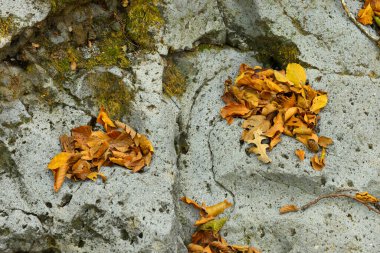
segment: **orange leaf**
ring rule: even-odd
[[[74,154],[72,153],[64,152],[60,152],[62,153],[57,154],[50,162],[48,165],[48,168],[52,170],[57,169],[63,167],[67,167],[69,163],[70,158],[72,158]]]
[[[108,131],[109,127],[116,127],[112,120],[109,118],[104,108],[105,107],[101,107],[99,114],[97,118],[97,123],[98,123],[105,127],[106,131]]]
[[[185,196],[183,197],[179,200],[183,201],[183,202],[191,205],[195,208],[199,210],[203,210],[203,208],[197,203],[193,200]]]
[[[224,212],[224,210],[233,205],[232,204],[226,200],[224,200],[224,201],[212,206],[204,207],[203,210],[208,214],[206,215],[215,217]]]
[[[285,205],[281,207],[279,211],[281,215],[282,214],[283,214],[291,212],[295,212],[299,211],[299,208],[295,205]]]
[[[55,180],[54,187],[55,192],[59,192],[58,191],[61,187],[65,179],[66,174],[69,168],[69,166],[61,166],[63,167],[59,167],[54,176]]]
[[[204,248],[202,246],[195,244],[191,243],[187,246],[188,252],[195,253],[203,253]]]
[[[300,160],[303,161],[305,158],[305,151],[300,149],[297,149],[295,152],[295,153]]]
[[[246,114],[250,111],[245,105],[239,104],[232,104],[225,106],[221,111],[221,115],[224,119],[225,118],[233,116],[241,116]]]
[[[358,15],[357,20],[364,25],[371,25],[373,23],[373,19],[374,13],[372,8],[370,4],[368,6],[364,8],[359,11]]]
[[[330,138],[324,136],[320,136],[318,140],[319,147],[320,146],[326,148],[330,145],[333,144],[333,140]]]
[[[197,220],[194,225],[197,226],[204,224],[214,219],[216,217],[211,216],[209,217],[201,217],[201,219]]]

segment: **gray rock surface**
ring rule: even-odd
[[[117,66],[98,66],[91,69],[84,68],[65,76],[65,81],[60,83],[45,55],[49,56],[44,47],[39,49],[40,59],[26,46],[31,42],[25,39],[26,51],[14,55],[15,59],[28,59],[27,67],[17,61],[3,61],[0,66],[0,251],[5,252],[91,252],[185,252],[197,214],[192,208],[178,201],[182,195],[211,204],[227,199],[235,205],[225,212],[230,218],[221,233],[233,244],[251,244],[267,252],[378,252],[380,231],[379,215],[349,200],[325,200],[309,210],[280,216],[278,210],[282,205],[290,203],[301,205],[319,195],[350,187],[380,196],[380,129],[379,101],[380,87],[379,48],[359,31],[346,16],[338,1],[263,1],[255,0],[195,1],[190,5],[180,0],[162,2],[160,8],[166,23],[157,36],[157,51],[127,53],[132,65],[128,68]],[[241,63],[271,66],[285,64],[288,58],[298,60],[306,67],[309,80],[313,87],[328,91],[330,104],[322,111],[319,126],[320,134],[332,137],[335,143],[328,151],[326,168],[321,172],[313,171],[307,161],[299,162],[293,151],[302,145],[287,136],[269,155],[274,162],[262,165],[254,155],[247,155],[239,140],[241,129],[238,119],[230,126],[220,118],[224,80],[235,76]],[[135,93],[132,102],[123,104],[121,120],[148,136],[156,149],[152,164],[141,173],[133,174],[120,167],[106,167],[101,170],[108,178],[107,182],[66,182],[58,193],[53,193],[53,177],[46,167],[50,159],[60,151],[58,136],[68,133],[73,127],[90,123],[98,110],[97,91],[90,85],[105,75],[116,88]],[[23,22],[16,32],[0,39],[9,41],[18,34],[22,37],[49,13],[49,4],[42,1],[3,1],[0,16],[18,15]],[[186,79],[186,92],[180,97],[170,97],[163,93],[163,71],[169,60],[173,61]],[[59,45],[70,38],[68,25],[58,22],[56,27],[61,33],[48,30],[50,43]],[[95,4],[83,7],[94,11],[96,17],[107,16],[107,11]],[[360,4],[353,0],[349,7],[354,11]],[[116,92],[107,92],[109,99],[113,99]],[[82,16],[74,14],[79,24]],[[73,13],[82,13],[80,8]]]

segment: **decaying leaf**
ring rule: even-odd
[[[314,90],[307,82],[306,72],[302,66],[296,63],[290,63],[285,70],[264,69],[260,67],[251,67],[245,64],[240,65],[240,72],[233,85],[230,79],[225,81],[225,89],[222,99],[226,104],[221,110],[221,115],[230,125],[235,117],[244,119],[242,126],[243,130],[241,140],[252,145],[248,150],[248,152],[257,154],[259,160],[265,163],[272,162],[267,153],[280,143],[282,134],[293,137],[302,143],[311,151],[316,153],[322,150],[321,159],[317,156],[312,158],[313,167],[318,170],[322,169],[325,161],[324,157],[326,152],[326,148],[333,143],[332,139],[317,135],[315,129],[320,118],[318,114],[328,103],[328,97],[325,91]],[[296,152],[300,159],[304,159],[304,153],[297,151]]]
[[[125,167],[135,172],[150,164],[154,150],[152,145],[146,136],[137,133],[130,127],[120,122],[113,122],[102,107],[96,121],[106,129],[106,132],[100,131],[93,131],[91,126],[82,126],[72,129],[71,136],[64,135],[60,137],[61,146],[63,151],[54,157],[47,166],[53,172],[55,181],[53,190],[58,191],[66,178],[77,180],[84,180],[88,179],[96,181],[99,176],[105,182],[106,176],[98,171],[103,166],[109,166],[115,164]]]
[[[188,252],[195,253],[260,253],[260,251],[254,247],[235,245],[229,245],[225,239],[220,235],[220,231],[228,219],[227,217],[224,217],[216,219],[217,216],[223,213],[225,209],[233,205],[226,200],[215,205],[210,206],[206,206],[204,203],[200,205],[193,200],[186,197],[182,197],[181,200],[186,203],[192,206],[198,210],[200,210],[200,219],[196,223],[197,229],[192,236],[191,243],[187,245]],[[207,221],[205,222],[198,222],[200,221]]]
[[[299,208],[295,205],[285,205],[281,207],[279,211],[281,215],[282,214],[283,214],[291,212],[295,212],[299,211]]]
[[[379,202],[379,199],[378,199],[367,192],[358,192],[360,193],[356,193],[355,198],[366,203],[375,203]]]

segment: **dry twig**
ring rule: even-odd
[[[380,214],[380,210],[377,209],[368,203],[362,201],[358,199],[351,195],[343,193],[332,193],[330,194],[320,195],[320,196],[306,204],[300,207],[300,208],[298,209],[303,211],[316,204],[321,200],[323,199],[330,198],[348,198],[352,199],[357,202],[362,204],[368,208],[369,210],[377,213]]]
[[[380,46],[380,38],[377,36],[375,36],[368,32],[363,25],[358,22],[355,17],[350,11],[348,8],[347,4],[346,4],[345,0],[340,0],[343,7],[343,8],[351,21],[365,34],[368,38],[375,42],[376,42],[377,45]]]

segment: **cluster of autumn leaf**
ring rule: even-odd
[[[226,200],[217,204],[210,206],[206,206],[205,203],[199,204],[193,200],[186,197],[182,197],[181,200],[186,203],[193,206],[195,208],[200,211],[200,219],[195,222],[195,226],[197,226],[197,230],[195,232],[192,236],[191,242],[188,246],[188,252],[193,253],[259,253],[261,252],[253,247],[236,245],[229,245],[225,239],[220,235],[220,231],[226,222],[227,221],[227,217],[217,219],[217,216],[223,213],[226,209],[233,205]]]
[[[332,139],[322,136],[318,137],[315,131],[315,128],[319,119],[318,113],[326,106],[328,99],[327,94],[323,91],[316,91],[308,84],[305,70],[298,64],[294,63],[290,63],[285,70],[278,71],[271,69],[264,69],[258,66],[253,67],[243,64],[240,67],[240,72],[233,85],[230,79],[225,81],[225,90],[222,98],[226,105],[221,110],[221,116],[228,121],[228,125],[232,123],[234,117],[239,117],[245,119],[242,125],[243,131],[241,139],[249,144],[254,144],[247,150],[251,153],[255,153],[262,162],[267,163],[272,162],[267,153],[267,149],[272,150],[281,140],[281,134],[293,137],[304,144],[308,149],[316,153],[321,150],[321,156],[315,155],[311,158],[312,167],[316,170],[321,170],[325,164],[326,147],[332,143]],[[305,155],[303,150],[297,150],[296,154],[302,161]]]
[[[379,27],[380,27],[380,0],[366,0],[364,4],[362,9],[358,12],[358,16],[357,18],[358,22],[359,22],[364,25],[372,25],[374,20]]]
[[[105,131],[93,131],[92,127],[87,125],[78,127],[71,130],[71,136],[64,135],[60,137],[61,146],[63,151],[55,156],[47,166],[54,173],[54,191],[58,191],[66,178],[77,180],[83,180],[90,179],[95,181],[99,175],[104,181],[106,178],[100,171],[101,166],[110,166],[114,164],[126,167],[134,172],[138,172],[145,166],[150,164],[154,149],[151,143],[146,136],[138,133],[127,125],[119,121],[112,121],[102,107],[96,121],[104,127]]]

